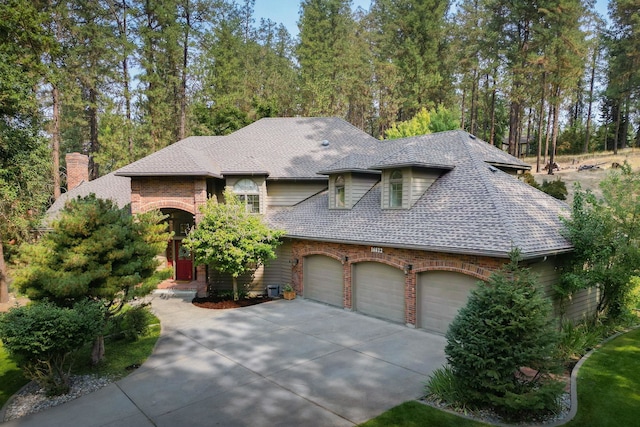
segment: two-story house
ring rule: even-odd
[[[561,234],[561,216],[569,214],[565,204],[521,182],[516,175],[530,166],[462,130],[382,142],[338,118],[269,118],[258,121],[227,136],[187,138],[92,182],[84,182],[67,193],[66,198],[90,193],[114,199],[122,206],[130,203],[132,214],[158,208],[167,215],[175,237],[167,244],[166,262],[174,267],[175,280],[191,281],[202,295],[207,285],[222,288],[230,286],[230,279],[204,266],[193,265],[191,255],[180,243],[192,227],[197,227],[200,217],[199,207],[211,196],[221,201],[224,187],[232,187],[250,212],[263,216],[270,225],[287,231],[284,243],[279,247],[277,260],[242,279],[255,291],[263,291],[267,285],[292,283],[301,297],[430,330],[443,333],[474,287],[507,261],[511,250],[518,247],[525,263],[538,273],[541,285],[550,290],[558,275],[555,267],[572,246]],[[575,318],[594,307],[596,296],[586,291],[576,296],[565,314]],[[63,206],[64,197],[49,210],[53,214]],[[78,156],[71,154],[66,163],[72,167]]]

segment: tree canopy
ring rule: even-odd
[[[210,266],[217,271],[230,274],[233,279],[234,298],[238,299],[238,287],[237,278],[250,268],[254,268],[271,260],[276,257],[275,250],[280,243],[279,239],[283,235],[283,231],[270,229],[262,220],[259,215],[250,213],[231,189],[227,188],[224,193],[224,203],[218,203],[216,199],[210,198],[201,209],[203,216],[196,228],[192,230],[183,242],[193,253],[195,262]]]
[[[166,224],[162,222],[163,217],[157,210],[132,216],[126,208],[120,209],[111,201],[89,196],[70,200],[47,232],[37,242],[21,245],[18,261],[20,266],[14,283],[33,300],[47,299],[61,306],[69,306],[78,301],[88,298],[100,301],[113,312],[119,310],[123,304],[135,296],[147,294],[154,288],[139,286],[156,271],[159,262],[156,257],[165,247],[170,236],[166,229]]]
[[[632,308],[633,294],[640,271],[640,174],[633,171],[625,164],[620,171],[612,171],[600,185],[604,196],[600,200],[591,192],[578,189],[574,197],[571,217],[565,220],[565,233],[574,246],[571,260],[557,289],[561,297],[565,298],[582,289],[593,288],[600,288],[599,313],[617,319],[627,314]]]

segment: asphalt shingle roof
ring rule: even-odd
[[[340,118],[264,118],[227,136],[196,136],[187,138],[120,169],[117,174],[123,176],[191,175],[220,176],[225,174],[252,173],[267,173],[270,179],[324,179],[318,172],[348,155],[382,144],[377,140]],[[322,141],[327,141],[329,145],[324,145]]]
[[[103,199],[111,199],[121,208],[131,203],[131,191],[130,178],[116,175],[114,171],[95,180],[87,182],[83,182],[75,188],[61,195],[52,205],[47,212],[47,219],[50,220],[56,217],[59,212],[63,209],[66,202],[73,198],[87,196],[92,193]]]
[[[328,210],[328,191],[292,207],[270,212],[266,218],[273,226],[285,229],[290,236],[311,239],[396,247],[417,248],[426,250],[507,257],[509,252],[517,246],[526,258],[569,251],[571,244],[559,234],[562,224],[560,217],[567,214],[568,206],[490,165],[495,164],[526,168],[522,162],[461,131],[401,140],[396,147],[397,153],[383,153],[382,159],[369,159],[379,166],[409,163],[409,154],[418,156],[413,163],[417,165],[424,163],[452,167],[450,171],[445,171],[409,210],[381,209],[381,183],[375,186],[350,210]]]
[[[406,165],[441,170],[441,175],[410,209],[381,209],[380,182],[372,188],[349,210],[329,210],[327,190],[290,208],[271,208],[265,218],[272,225],[286,230],[290,237],[362,244],[506,257],[512,248],[518,247],[526,258],[570,251],[572,245],[560,235],[561,216],[568,215],[568,206],[490,165],[515,169],[530,169],[527,164],[463,131],[453,131],[389,141],[379,141],[339,118],[271,118],[260,120],[230,135],[221,137],[189,137],[101,178],[85,183],[65,194],[49,209],[49,218],[54,217],[69,198],[93,193],[103,198],[110,198],[123,208],[131,201],[130,176],[173,176],[188,175],[221,177],[241,173],[267,174],[269,179],[327,179],[321,175],[346,171],[365,171],[376,173],[383,169]]]

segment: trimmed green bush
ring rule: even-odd
[[[557,371],[560,366],[554,357],[557,340],[557,331],[551,316],[551,303],[543,294],[528,269],[522,268],[518,265],[519,253],[514,251],[511,262],[490,277],[487,283],[479,283],[478,288],[471,293],[467,304],[453,321],[446,335],[448,341],[444,351],[457,385],[456,390],[462,392],[464,404],[477,407],[490,407],[509,419],[527,419],[539,411],[557,411],[563,384],[550,378],[550,374]]]
[[[120,315],[111,318],[108,325],[107,334],[114,339],[124,339],[128,341],[136,341],[140,337],[146,335],[149,329],[149,326],[153,317],[148,308],[148,304],[144,304],[133,307],[128,307],[123,310]]]
[[[24,372],[27,377],[37,381],[46,389],[49,395],[65,394],[69,389],[69,374],[73,360],[72,353],[83,345],[96,337],[102,331],[104,319],[104,308],[102,304],[87,300],[75,304],[72,308],[63,308],[47,301],[36,303],[23,307],[13,308],[0,317],[0,338],[10,356]]]

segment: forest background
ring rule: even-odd
[[[609,0],[606,17],[596,13],[594,0],[459,0],[372,0],[368,8],[354,7],[351,0],[301,0],[299,9],[297,34],[293,36],[282,23],[254,17],[255,0],[4,0],[0,5],[0,242],[0,265],[19,243],[29,238],[45,210],[66,189],[64,154],[77,151],[89,155],[91,179],[108,173],[190,135],[225,135],[263,117],[338,116],[380,139],[394,123],[412,118],[422,109],[443,109],[459,117],[459,127],[517,156],[548,156],[619,149],[640,144],[640,0]]]

